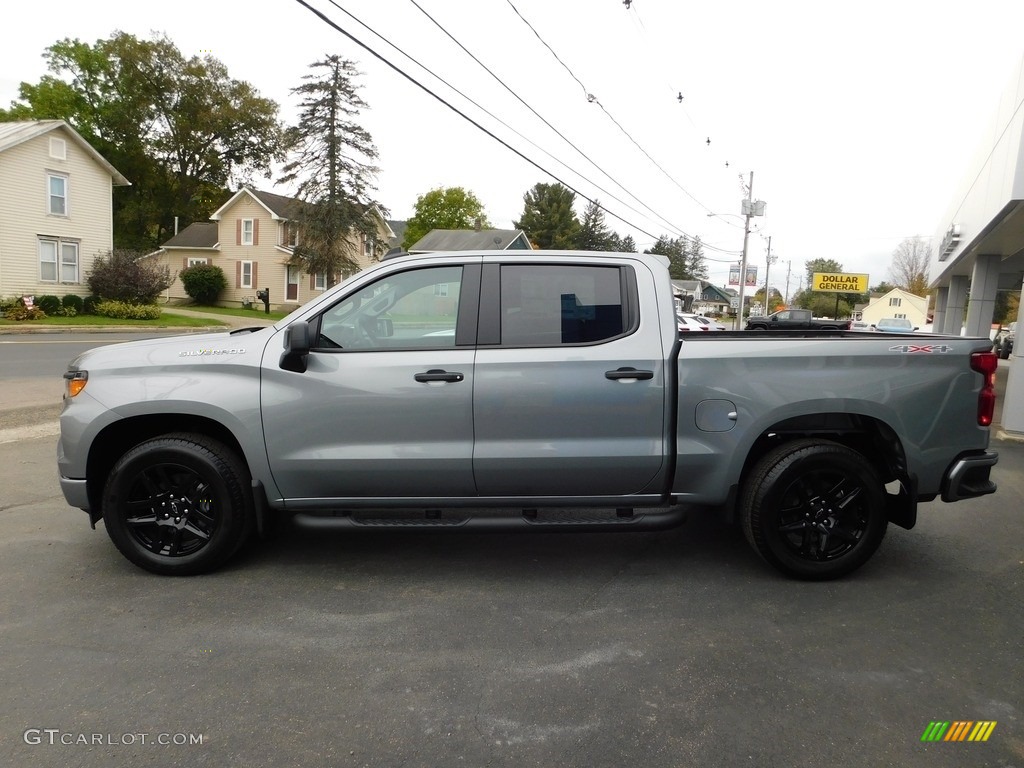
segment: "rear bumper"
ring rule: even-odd
[[[941,496],[943,501],[952,502],[981,496],[994,493],[997,487],[990,479],[991,468],[998,462],[998,454],[986,451],[981,453],[963,454],[956,459],[947,470],[943,478]]]

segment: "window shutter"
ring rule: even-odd
[[[242,233],[242,220],[238,219],[236,222],[236,245],[241,245]]]
[[[241,288],[242,265],[241,260],[236,263],[236,288]]]
[[[310,277],[309,286],[310,290],[314,290],[315,288],[315,275],[311,273],[309,276]]]
[[[183,257],[183,269],[187,269],[188,267],[188,257],[186,256],[187,257]]]
[[[253,219],[253,245],[255,246],[259,244],[259,219]]]
[[[257,268],[258,264],[254,261],[251,267],[251,280],[252,288],[256,289],[258,285],[257,274]]]

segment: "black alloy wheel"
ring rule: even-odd
[[[781,446],[768,453],[755,467],[744,487],[741,513],[747,539],[765,560],[787,575],[808,580],[834,579],[847,574],[863,565],[875,553],[887,529],[884,486],[873,466],[860,454],[838,443],[818,440],[798,440]]]

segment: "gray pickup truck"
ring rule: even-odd
[[[57,457],[61,487],[69,504],[87,511],[93,525],[102,518],[113,543],[132,562],[155,573],[183,575],[209,571],[226,562],[254,533],[266,534],[282,515],[300,525],[358,530],[405,527],[423,530],[642,531],[678,525],[689,509],[716,509],[742,527],[752,546],[769,564],[798,579],[828,579],[846,575],[871,558],[891,522],[910,529],[920,501],[956,501],[995,492],[989,473],[998,457],[988,449],[997,359],[989,339],[845,332],[678,334],[667,261],[657,256],[568,252],[463,253],[403,257],[384,261],[331,289],[271,327],[125,343],[90,350],[69,364]]]

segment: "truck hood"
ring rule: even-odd
[[[114,370],[156,365],[160,367],[203,364],[208,361],[223,363],[229,361],[244,364],[259,364],[265,344],[278,331],[274,326],[255,329],[238,329],[233,331],[202,334],[188,334],[119,343],[94,348],[83,353],[69,363],[69,370]]]

